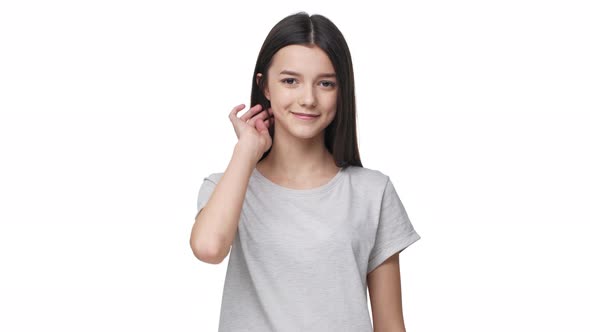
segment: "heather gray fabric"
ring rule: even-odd
[[[219,325],[219,332],[275,332],[306,331],[373,332],[368,306],[366,275],[392,255],[403,250],[420,238],[410,221],[389,177],[379,171],[351,165],[341,170],[328,183],[312,189],[300,190],[283,187],[272,182],[255,169],[250,177],[237,232],[230,253],[223,293]],[[206,203],[224,173],[213,173],[204,179],[198,194],[197,215]]]

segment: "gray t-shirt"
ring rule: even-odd
[[[241,331],[274,332],[306,331],[373,332],[367,299],[367,274],[395,253],[400,252],[420,238],[414,229],[389,177],[379,171],[357,166],[342,168],[327,184],[311,189],[292,189],[275,184],[255,169],[250,177],[237,231],[230,253],[223,293],[219,325],[219,332],[237,332]],[[224,173],[213,173],[204,179],[198,194],[197,215],[205,204]]]

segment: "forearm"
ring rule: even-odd
[[[223,261],[230,249],[236,233],[249,180],[259,158],[256,154],[250,151],[238,142],[234,148],[232,157],[223,175],[206,204],[197,217],[193,229],[191,244],[196,254],[213,263],[217,263]]]

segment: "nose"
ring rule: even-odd
[[[299,104],[303,107],[315,107],[317,103],[315,94],[314,87],[313,85],[307,85],[302,89]]]

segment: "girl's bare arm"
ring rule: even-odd
[[[241,211],[250,176],[260,156],[246,145],[238,142],[234,148],[231,160],[223,175],[206,204],[201,210],[197,216],[191,232],[190,243],[194,255],[201,261],[213,264],[218,264],[222,262],[229,252],[235,236],[240,218]]]
[[[367,283],[369,291],[373,318],[373,324],[374,332],[406,332],[403,316],[402,304],[399,253],[396,253],[367,275]]]
[[[250,177],[257,163],[266,151],[270,149],[273,142],[268,129],[273,123],[272,110],[264,111],[259,103],[254,106],[241,116],[237,116],[238,112],[245,108],[245,104],[240,104],[233,108],[228,117],[232,124],[238,140],[235,146],[231,160],[221,179],[214,189],[206,204],[197,215],[191,232],[190,245],[195,256],[200,260],[208,263],[217,264],[223,261],[229,252],[237,231],[242,208]]]

